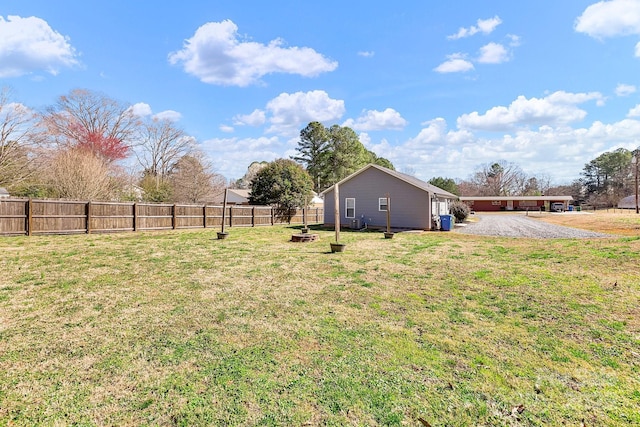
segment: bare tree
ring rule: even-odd
[[[70,148],[64,149],[60,148],[52,153],[48,160],[48,166],[45,170],[45,177],[52,195],[60,198],[80,200],[111,200],[121,184],[110,163],[89,150],[81,148]]]
[[[256,176],[259,171],[268,165],[268,162],[264,161],[260,162],[254,161],[248,166],[247,171],[243,177],[237,180],[232,184],[232,188],[247,189],[251,188],[251,183]]]
[[[193,153],[182,157],[177,161],[171,172],[170,179],[172,187],[174,201],[179,202],[197,203],[205,201],[215,193],[223,189],[226,184],[225,178],[221,175],[214,172],[211,164],[202,153],[194,152]]]
[[[34,172],[33,164],[35,156],[32,151],[38,144],[40,140],[36,122],[36,113],[20,103],[10,102],[10,92],[7,88],[0,90],[0,186],[15,187],[24,183]]]
[[[67,95],[60,96],[55,104],[47,109],[43,117],[43,123],[52,141],[63,147],[81,147],[91,150],[94,154],[111,162],[121,159],[126,158],[133,143],[141,121],[133,112],[129,105],[119,102],[99,93],[84,89],[74,89]]]
[[[474,173],[471,179],[471,183],[475,185],[480,195],[487,196],[507,196],[520,194],[527,179],[526,175],[519,166],[513,163],[504,161],[484,164]]]
[[[139,163],[143,169],[143,176],[154,178],[156,188],[160,187],[180,158],[189,153],[193,148],[195,142],[193,138],[186,135],[184,131],[169,120],[163,120],[153,119],[142,126],[138,147],[136,148],[135,153]]]

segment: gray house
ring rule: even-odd
[[[373,228],[386,228],[387,209],[386,198],[388,193],[390,199],[391,227],[395,229],[416,229],[431,230],[433,226],[432,215],[449,214],[449,203],[459,197],[414,177],[373,164],[370,164],[339,182],[338,187],[341,226],[356,228],[368,227]],[[324,226],[335,226],[334,185],[320,194],[324,197]]]

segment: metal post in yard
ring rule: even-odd
[[[338,244],[340,235],[340,228],[339,193],[339,187],[337,182],[334,187],[334,211],[335,233],[335,240]]]
[[[639,193],[638,184],[639,184],[638,179],[638,166],[640,151],[636,149],[633,156],[632,160],[634,164],[635,168],[635,208],[636,214],[639,214],[640,210],[639,205],[639,196],[638,191]]]
[[[225,189],[223,205],[222,219],[221,232],[224,233],[225,223],[225,216],[227,204],[227,195],[228,189]]]

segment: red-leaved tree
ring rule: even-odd
[[[60,96],[55,104],[47,109],[43,117],[43,123],[51,140],[63,148],[73,148],[86,149],[100,158],[108,162],[112,162],[126,158],[129,154],[141,122],[133,112],[129,105],[116,101],[102,94],[84,89],[76,89],[71,91],[69,95]]]
[[[103,134],[98,131],[87,130],[76,124],[69,125],[77,128],[74,140],[72,144],[76,148],[88,151],[102,159],[111,162],[127,158],[131,150],[130,145],[118,137]]]

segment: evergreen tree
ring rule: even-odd
[[[277,159],[266,166],[259,171],[251,182],[250,203],[258,205],[270,205],[275,206],[279,215],[285,216],[290,218],[292,211],[299,207],[303,207],[306,201],[311,198],[311,192],[313,185],[311,178],[301,165],[289,159]]]
[[[458,186],[454,180],[450,178],[438,177],[433,177],[428,182],[433,185],[439,188],[449,192],[456,195],[460,195],[459,191]]]
[[[314,191],[321,192],[320,184],[323,173],[323,166],[322,162],[325,157],[325,154],[328,148],[328,130],[320,123],[315,121],[309,123],[305,128],[300,131],[300,139],[297,150],[300,154],[292,159],[305,165],[307,171],[313,180],[314,186]]]

